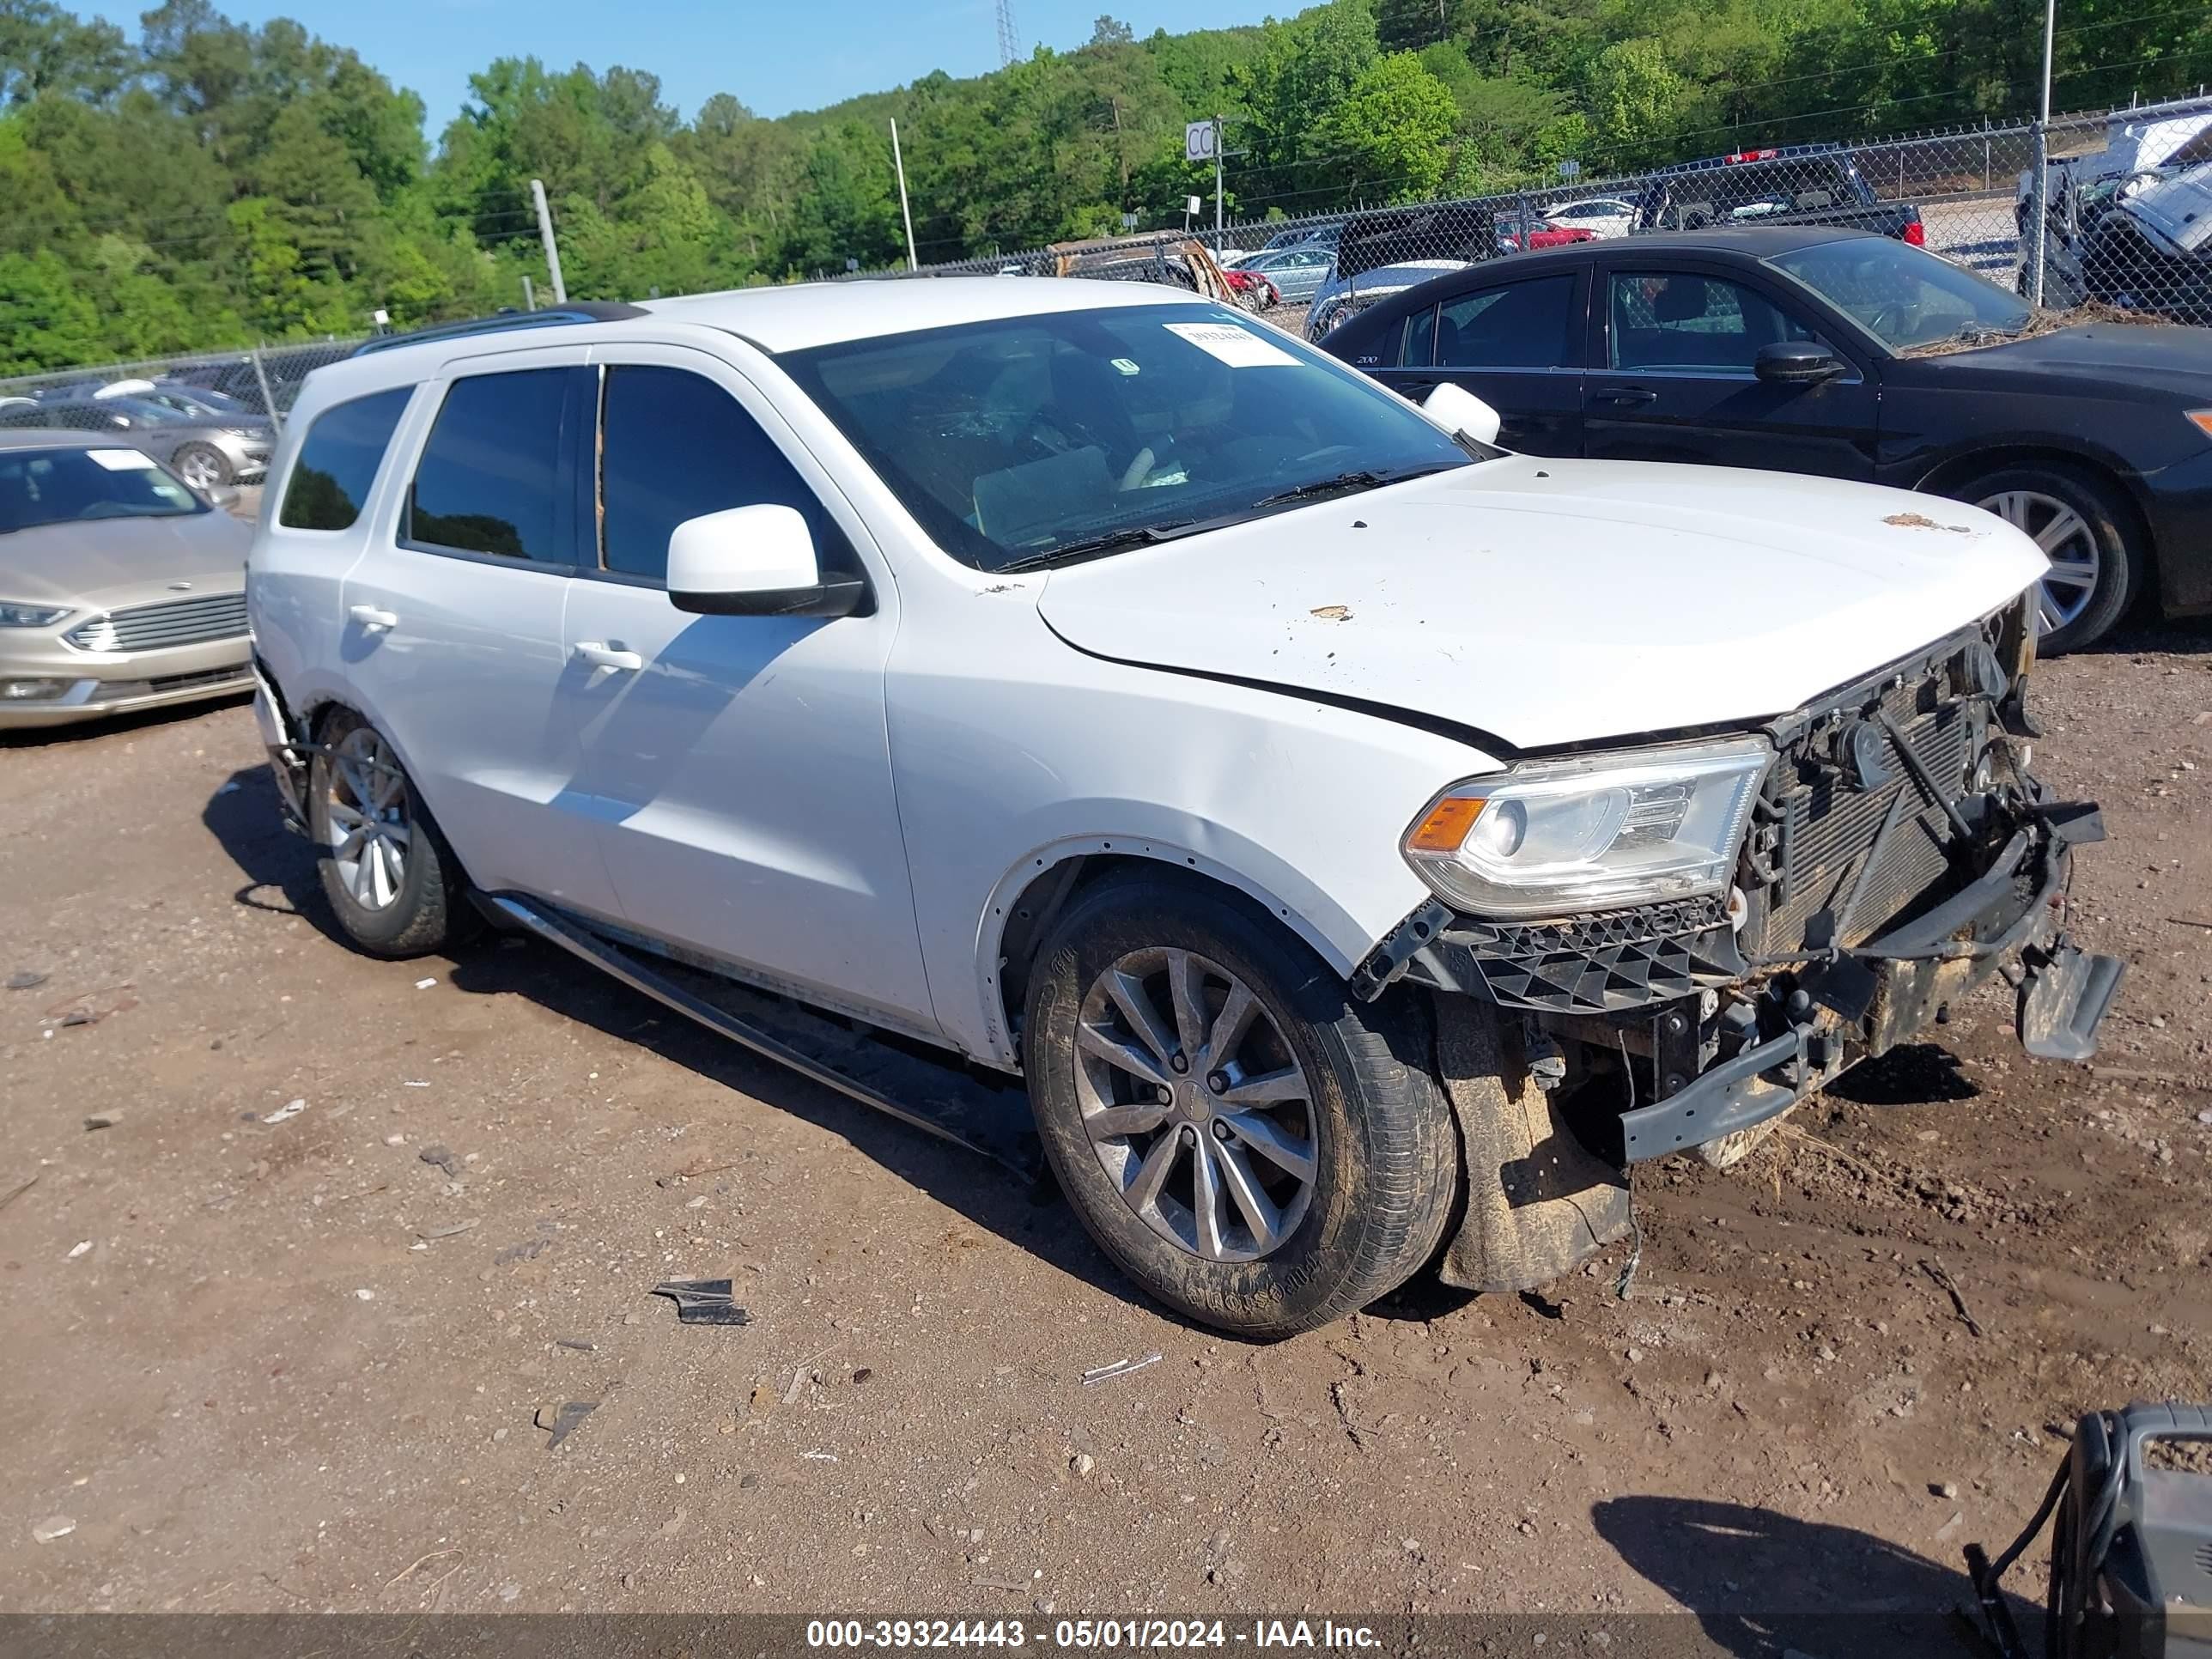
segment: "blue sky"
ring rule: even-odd
[[[498,56],[536,56],[556,69],[581,60],[601,70],[617,63],[659,75],[665,98],[689,117],[707,96],[726,90],[764,116],[820,106],[854,94],[900,85],[940,68],[957,76],[981,73],[998,63],[994,0],[826,0],[826,3],[762,5],[653,0],[385,0],[366,6],[355,0],[216,0],[220,9],[243,22],[289,15],[323,38],[352,47],[394,82],[423,96],[433,140],[467,97],[467,76]],[[1024,51],[1039,42],[1061,50],[1083,44],[1100,11],[1109,9],[1142,36],[1163,27],[1176,31],[1260,21],[1266,0],[1013,0]],[[81,3],[75,9],[104,16],[136,39],[143,3]]]

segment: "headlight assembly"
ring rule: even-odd
[[[58,622],[70,614],[70,607],[0,601],[0,628],[42,628]]]
[[[1469,780],[1444,791],[1407,832],[1402,849],[1411,866],[1441,897],[1471,915],[1505,919],[1537,918],[1724,892],[1747,816],[1774,750],[1761,737],[1717,742],[1527,763],[1491,776]]]

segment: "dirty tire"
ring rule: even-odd
[[[2039,656],[2052,657],[2093,645],[2120,621],[2142,590],[2147,564],[2143,537],[2134,514],[2114,487],[2083,469],[2053,462],[2002,469],[1966,481],[1948,492],[1961,501],[1984,506],[2006,495],[2022,492],[2061,502],[2081,518],[2096,546],[2099,574],[2087,605],[2073,620],[2039,636],[2037,647]]]
[[[1431,1071],[1431,1036],[1419,1004],[1405,996],[1364,1006],[1310,949],[1240,896],[1170,872],[1113,876],[1076,897],[1042,948],[1031,972],[1024,1042],[1030,1092],[1041,1139],[1058,1181],[1086,1230],[1127,1274],[1152,1295],[1196,1321],[1246,1340],[1275,1340],[1324,1325],[1389,1293],[1419,1269],[1437,1249],[1457,1195],[1458,1152],[1449,1109]],[[1085,996],[1106,969],[1133,952],[1184,950],[1226,969],[1248,988],[1306,1076],[1316,1171],[1302,1216],[1279,1244],[1255,1261],[1212,1261],[1174,1244],[1139,1218],[1094,1151],[1080,1105],[1077,1024]]]
[[[310,770],[308,799],[309,828],[318,849],[318,867],[323,891],[346,938],[365,954],[400,960],[438,951],[460,941],[470,931],[471,912],[463,896],[458,863],[407,782],[412,836],[394,900],[378,908],[365,905],[347,889],[333,854],[331,816],[333,767],[330,751],[368,723],[351,709],[338,708],[322,721]]]

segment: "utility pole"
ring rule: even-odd
[[[548,265],[550,285],[555,304],[565,304],[567,298],[563,277],[546,193],[542,180],[533,178],[531,183],[533,206]]]
[[[1221,117],[1218,114],[1213,118],[1214,131],[1214,156],[1216,166],[1215,210],[1216,252],[1219,251],[1224,228],[1224,153],[1223,149],[1224,124]]]
[[[2027,295],[2033,306],[2041,308],[2045,299],[2046,243],[2048,211],[2049,126],[2051,112],[2056,0],[2046,0],[2039,113],[2035,131],[2030,203],[2033,219],[2032,240],[2027,253]]]
[[[918,270],[906,180],[896,123],[895,118],[889,120],[908,254],[909,270]]]
[[[545,191],[541,179],[532,179],[531,185],[532,198],[544,252],[547,259],[554,300],[556,304],[566,305],[567,298],[558,252]]]

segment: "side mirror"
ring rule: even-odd
[[[1484,446],[1495,446],[1501,427],[1501,415],[1487,403],[1454,383],[1439,383],[1426,394],[1419,406],[1424,413],[1453,435],[1462,436]]]
[[[1811,385],[1843,374],[1845,367],[1829,347],[1814,340],[1776,342],[1761,347],[1755,356],[1754,371],[1759,380],[1785,385]]]
[[[787,505],[763,504],[727,509],[682,522],[670,536],[666,583],[672,603],[680,611],[703,615],[842,617],[859,608],[867,598],[866,583],[855,577],[823,578],[811,528],[803,515]]]
[[[227,509],[234,506],[240,498],[240,492],[236,487],[216,483],[202,493],[209,504],[216,508]]]

